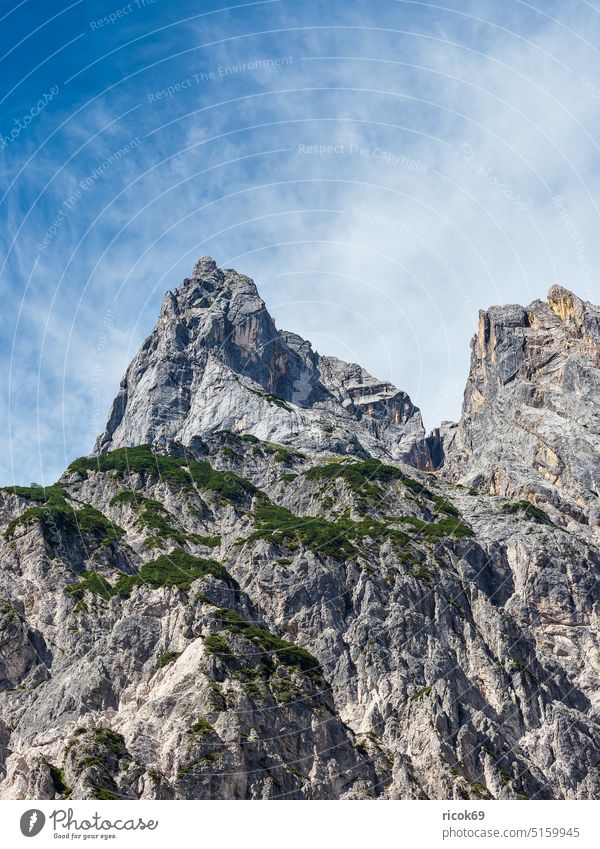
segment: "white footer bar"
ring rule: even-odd
[[[551,849],[596,849],[600,844],[600,801],[512,801],[476,802],[351,801],[347,802],[253,801],[68,801],[62,802],[0,801],[0,838],[3,846],[92,845],[112,845],[120,847],[213,847],[255,849],[319,849],[327,847],[338,849],[363,849],[367,847],[425,849],[432,847],[536,847]]]

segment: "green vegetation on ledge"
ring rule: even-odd
[[[502,505],[502,511],[509,514],[524,513],[527,518],[537,523],[552,526],[554,525],[549,516],[540,508],[534,505],[529,500],[522,500],[518,502],[507,502]]]
[[[159,664],[159,668],[163,668],[176,660],[181,654],[181,652],[168,651],[160,659]]]
[[[251,542],[261,538],[275,543],[284,544],[288,548],[293,550],[303,545],[318,554],[344,559],[353,556],[357,551],[342,527],[321,517],[298,517],[285,508],[268,503],[258,506],[254,514],[258,529],[252,533],[247,541]]]
[[[324,466],[316,466],[304,473],[307,480],[316,481],[328,481],[343,480],[352,492],[370,501],[376,506],[385,501],[385,494],[380,485],[397,481],[409,490],[412,495],[429,502],[421,505],[424,509],[439,514],[443,517],[433,521],[408,516],[398,517],[398,521],[411,525],[425,540],[429,540],[449,536],[457,538],[473,536],[473,532],[467,523],[463,521],[459,511],[451,502],[439,495],[432,493],[430,489],[418,481],[406,475],[402,470],[374,459],[361,462],[330,463]]]
[[[45,535],[53,538],[61,534],[80,534],[95,538],[97,542],[107,544],[120,540],[125,534],[124,530],[112,522],[97,509],[88,504],[83,504],[78,508],[67,499],[64,488],[57,484],[44,488],[35,484],[30,487],[14,487],[9,490],[18,495],[35,502],[35,506],[29,507],[18,517],[9,524],[4,533],[4,538],[11,540],[18,526],[27,526],[39,520]]]
[[[370,459],[362,462],[330,463],[324,466],[316,466],[305,472],[305,478],[312,481],[331,480],[343,480],[354,493],[372,499],[379,499],[383,496],[379,484],[398,481],[414,494],[429,498],[434,498],[432,494],[424,485],[405,474],[395,466],[388,465],[374,459]]]
[[[445,537],[452,537],[457,538],[474,536],[474,533],[468,524],[467,524],[459,518],[448,517],[435,522],[425,520],[410,516],[401,516],[398,520],[413,527],[419,536],[427,540],[437,539]]]
[[[204,737],[214,732],[213,726],[203,717],[199,716],[196,721],[188,730],[187,734]]]
[[[68,787],[65,780],[64,770],[44,759],[42,761],[49,770],[54,789],[59,796],[64,799],[69,797],[72,789]]]
[[[218,610],[222,619],[224,631],[241,636],[253,642],[262,652],[261,664],[266,675],[271,675],[275,670],[276,662],[289,668],[296,668],[308,676],[315,683],[320,685],[323,681],[323,672],[317,659],[308,651],[292,643],[282,639],[262,628],[256,626],[232,610],[222,608]],[[205,636],[204,642],[208,651],[224,659],[233,659],[233,654],[230,646],[223,634]]]
[[[411,549],[415,536],[428,541],[449,536],[458,537],[474,535],[471,528],[459,519],[448,516],[436,522],[430,522],[412,517],[399,517],[398,521],[411,525],[416,533],[412,535],[391,525],[389,521],[381,521],[367,515],[357,521],[345,514],[332,521],[321,517],[297,516],[285,508],[269,503],[261,503],[254,512],[257,528],[248,538],[248,542],[262,539],[278,545],[284,545],[292,551],[304,546],[316,554],[344,560],[365,553],[361,550],[369,540],[378,545],[390,542],[403,562],[407,562],[416,554]]]
[[[253,389],[248,389],[251,393],[266,400],[270,403],[283,409],[287,411],[291,411],[291,407],[284,399],[280,397],[270,393],[261,392]]]
[[[63,487],[59,484],[54,484],[48,487],[44,487],[33,482],[30,487],[18,486],[16,485],[2,488],[3,491],[14,494],[25,499],[43,504],[50,503],[59,503],[64,501],[65,494]]]
[[[132,507],[138,514],[137,526],[142,529],[146,529],[152,532],[146,539],[144,544],[150,548],[159,548],[164,546],[165,541],[172,540],[181,546],[189,542],[215,547],[220,544],[220,536],[207,537],[196,534],[190,534],[177,529],[169,520],[176,521],[171,513],[157,500],[147,498],[131,490],[125,490],[112,498],[110,505],[126,504]]]
[[[151,445],[143,445],[132,448],[121,448],[97,457],[82,457],[71,463],[68,470],[86,476],[89,471],[107,472],[113,471],[120,475],[136,473],[149,477],[154,477],[179,488],[193,490],[194,485],[204,490],[213,492],[225,500],[235,503],[241,501],[244,497],[259,494],[257,488],[250,482],[232,473],[219,471],[212,468],[208,462],[196,460],[192,458],[161,454],[154,450]]]
[[[244,446],[239,443],[252,444],[252,454],[256,456],[260,454],[272,456],[277,463],[288,464],[297,459],[305,459],[305,455],[301,452],[291,447],[262,440],[252,434],[237,434],[228,430],[221,430],[215,434],[230,441],[242,450]],[[225,446],[220,449],[220,453],[230,459],[241,459],[241,455],[229,446]]]
[[[194,580],[210,575],[224,581],[237,590],[238,584],[221,564],[213,560],[195,557],[181,548],[173,549],[173,551],[143,565],[138,573],[131,575],[121,575],[115,584],[111,585],[106,579],[94,572],[84,573],[80,582],[66,586],[66,593],[80,601],[83,597],[83,593],[87,590],[107,599],[117,595],[128,598],[135,586],[146,585],[155,588],[174,586],[187,591]]]
[[[66,594],[78,601],[82,601],[84,596],[84,592],[88,591],[100,596],[107,600],[114,594],[112,585],[103,577],[93,570],[83,573],[80,582],[73,584],[69,584],[65,589]]]

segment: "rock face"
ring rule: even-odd
[[[461,424],[446,423],[424,443],[417,412],[406,396],[354,366],[315,354],[308,343],[291,333],[277,333],[250,281],[202,259],[192,281],[166,297],[159,324],[129,368],[96,455],[74,461],[56,485],[0,489],[0,799],[119,799],[600,798],[600,551],[592,541],[594,480],[571,436],[592,447],[597,310],[554,288],[548,304],[493,309],[482,315]],[[537,445],[553,415],[562,419],[565,444],[551,443],[563,466],[553,482],[538,470]],[[477,422],[493,443],[485,399],[503,414],[504,453],[477,436]],[[539,412],[524,444],[518,423],[529,416]],[[587,525],[570,510],[578,486]],[[443,464],[438,474],[417,467],[424,459]],[[407,452],[414,464],[382,459]],[[285,445],[265,436],[286,435]]]
[[[291,444],[316,453],[334,448],[351,454],[360,450],[426,467],[429,461],[421,415],[406,393],[385,382],[378,381],[359,366],[318,355],[307,341],[292,333],[278,331],[251,279],[230,269],[220,270],[210,257],[198,260],[191,278],[186,278],[177,290],[165,294],[158,324],[130,365],[113,405],[106,430],[97,443],[97,452],[148,442],[164,444],[171,438],[189,445],[191,439],[223,428],[238,432],[251,433],[262,439]]]
[[[526,498],[545,507],[556,521],[570,528],[577,524],[586,526],[592,536],[596,536],[600,517],[600,310],[558,285],[549,289],[547,302],[535,301],[527,307],[515,306],[494,307],[480,314],[479,328],[472,342],[471,366],[459,425],[445,426],[438,444],[438,465],[443,462],[443,474],[453,480],[514,499]]]

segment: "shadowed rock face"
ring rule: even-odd
[[[429,461],[421,415],[408,396],[387,382],[378,381],[359,366],[316,354],[309,343],[292,333],[278,331],[251,279],[230,269],[219,269],[210,257],[198,260],[191,278],[186,278],[178,289],[164,296],[159,322],[130,365],[111,410],[105,433],[97,440],[97,452],[148,442],[163,444],[171,438],[188,444],[192,438],[223,428],[319,452],[326,442],[330,451],[332,432],[340,448],[353,452],[360,448],[378,455],[402,459],[425,469]]]
[[[494,307],[480,314],[478,330],[472,341],[471,368],[465,392],[461,421],[456,425],[445,424],[441,430],[442,458],[441,474],[451,479],[512,498],[527,498],[548,507],[553,517],[562,523],[584,523],[594,534],[600,514],[600,310],[558,285],[549,289],[547,302],[535,301],[526,308],[517,305]]]

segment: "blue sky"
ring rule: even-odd
[[[427,427],[458,417],[478,310],[502,302],[530,303],[557,281],[598,303],[600,132],[600,11],[590,2],[457,2],[291,2],[287,0],[238,4],[134,0],[130,2],[0,2],[0,283],[2,287],[0,484],[53,481],[74,457],[90,452],[128,362],[154,324],[164,289],[175,287],[204,253],[253,276],[279,326],[309,337],[319,351],[357,362],[409,392],[423,412]]]

